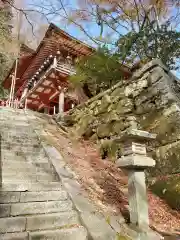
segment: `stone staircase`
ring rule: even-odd
[[[0,122],[1,144],[2,182],[2,186],[0,189],[0,239],[3,240],[42,240],[48,239],[49,240],[63,239],[70,240],[83,240],[88,239],[87,230],[81,225],[78,214],[73,208],[73,204],[70,199],[53,167],[40,144],[37,136],[35,132],[32,128],[23,110],[15,110],[8,108],[0,108]]]

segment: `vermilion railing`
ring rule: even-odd
[[[0,100],[0,106],[2,107],[6,107],[19,108],[20,106],[20,101],[17,99],[13,100],[15,101],[4,100]]]

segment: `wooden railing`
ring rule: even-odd
[[[58,71],[66,75],[70,75],[68,76],[72,75],[76,74],[76,73],[75,69],[73,65],[60,62],[57,62],[56,69]]]

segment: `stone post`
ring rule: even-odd
[[[128,197],[130,212],[130,219],[131,223],[135,225],[141,229],[145,229],[149,227],[148,204],[146,191],[145,174],[144,170],[150,167],[155,167],[155,161],[151,158],[147,157],[146,152],[146,147],[145,143],[156,138],[156,134],[151,134],[147,132],[135,129],[131,129],[125,133],[119,140],[122,144],[122,157],[117,160],[117,166],[128,170]]]

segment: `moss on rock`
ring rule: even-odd
[[[106,95],[102,97],[100,104],[96,104],[96,106],[93,110],[93,114],[96,115],[103,113],[107,111],[109,104],[110,106],[111,100],[111,99],[109,95]]]
[[[126,98],[122,100],[121,100],[115,104],[114,105],[114,109],[116,109],[117,113],[120,114],[124,114],[132,112],[134,107],[133,101],[130,99]]]
[[[76,130],[79,136],[81,136],[85,135],[86,131],[88,130],[90,126],[93,122],[95,119],[95,117],[90,114],[87,114],[83,116],[82,117],[78,123],[76,125]]]
[[[180,210],[180,174],[178,175],[172,175],[168,177],[164,177],[163,179],[158,180],[150,186],[151,190],[157,195],[165,200],[173,209]]]
[[[108,139],[104,139],[100,141],[100,154],[103,159],[107,157],[109,158],[113,161],[115,161],[118,153],[120,150],[120,145],[115,142],[115,141]]]
[[[114,121],[112,124],[112,134],[114,135],[118,135],[122,132],[121,131],[125,130],[125,127],[126,129],[129,125],[128,122],[126,122],[121,120],[119,121]]]
[[[99,138],[103,138],[110,137],[112,133],[112,124],[110,123],[111,124],[106,123],[108,124],[102,124],[97,127],[97,134]]]
[[[121,88],[116,88],[111,94],[112,97],[116,97],[116,99],[121,99],[125,97],[125,93],[124,92],[125,88],[123,87]]]

